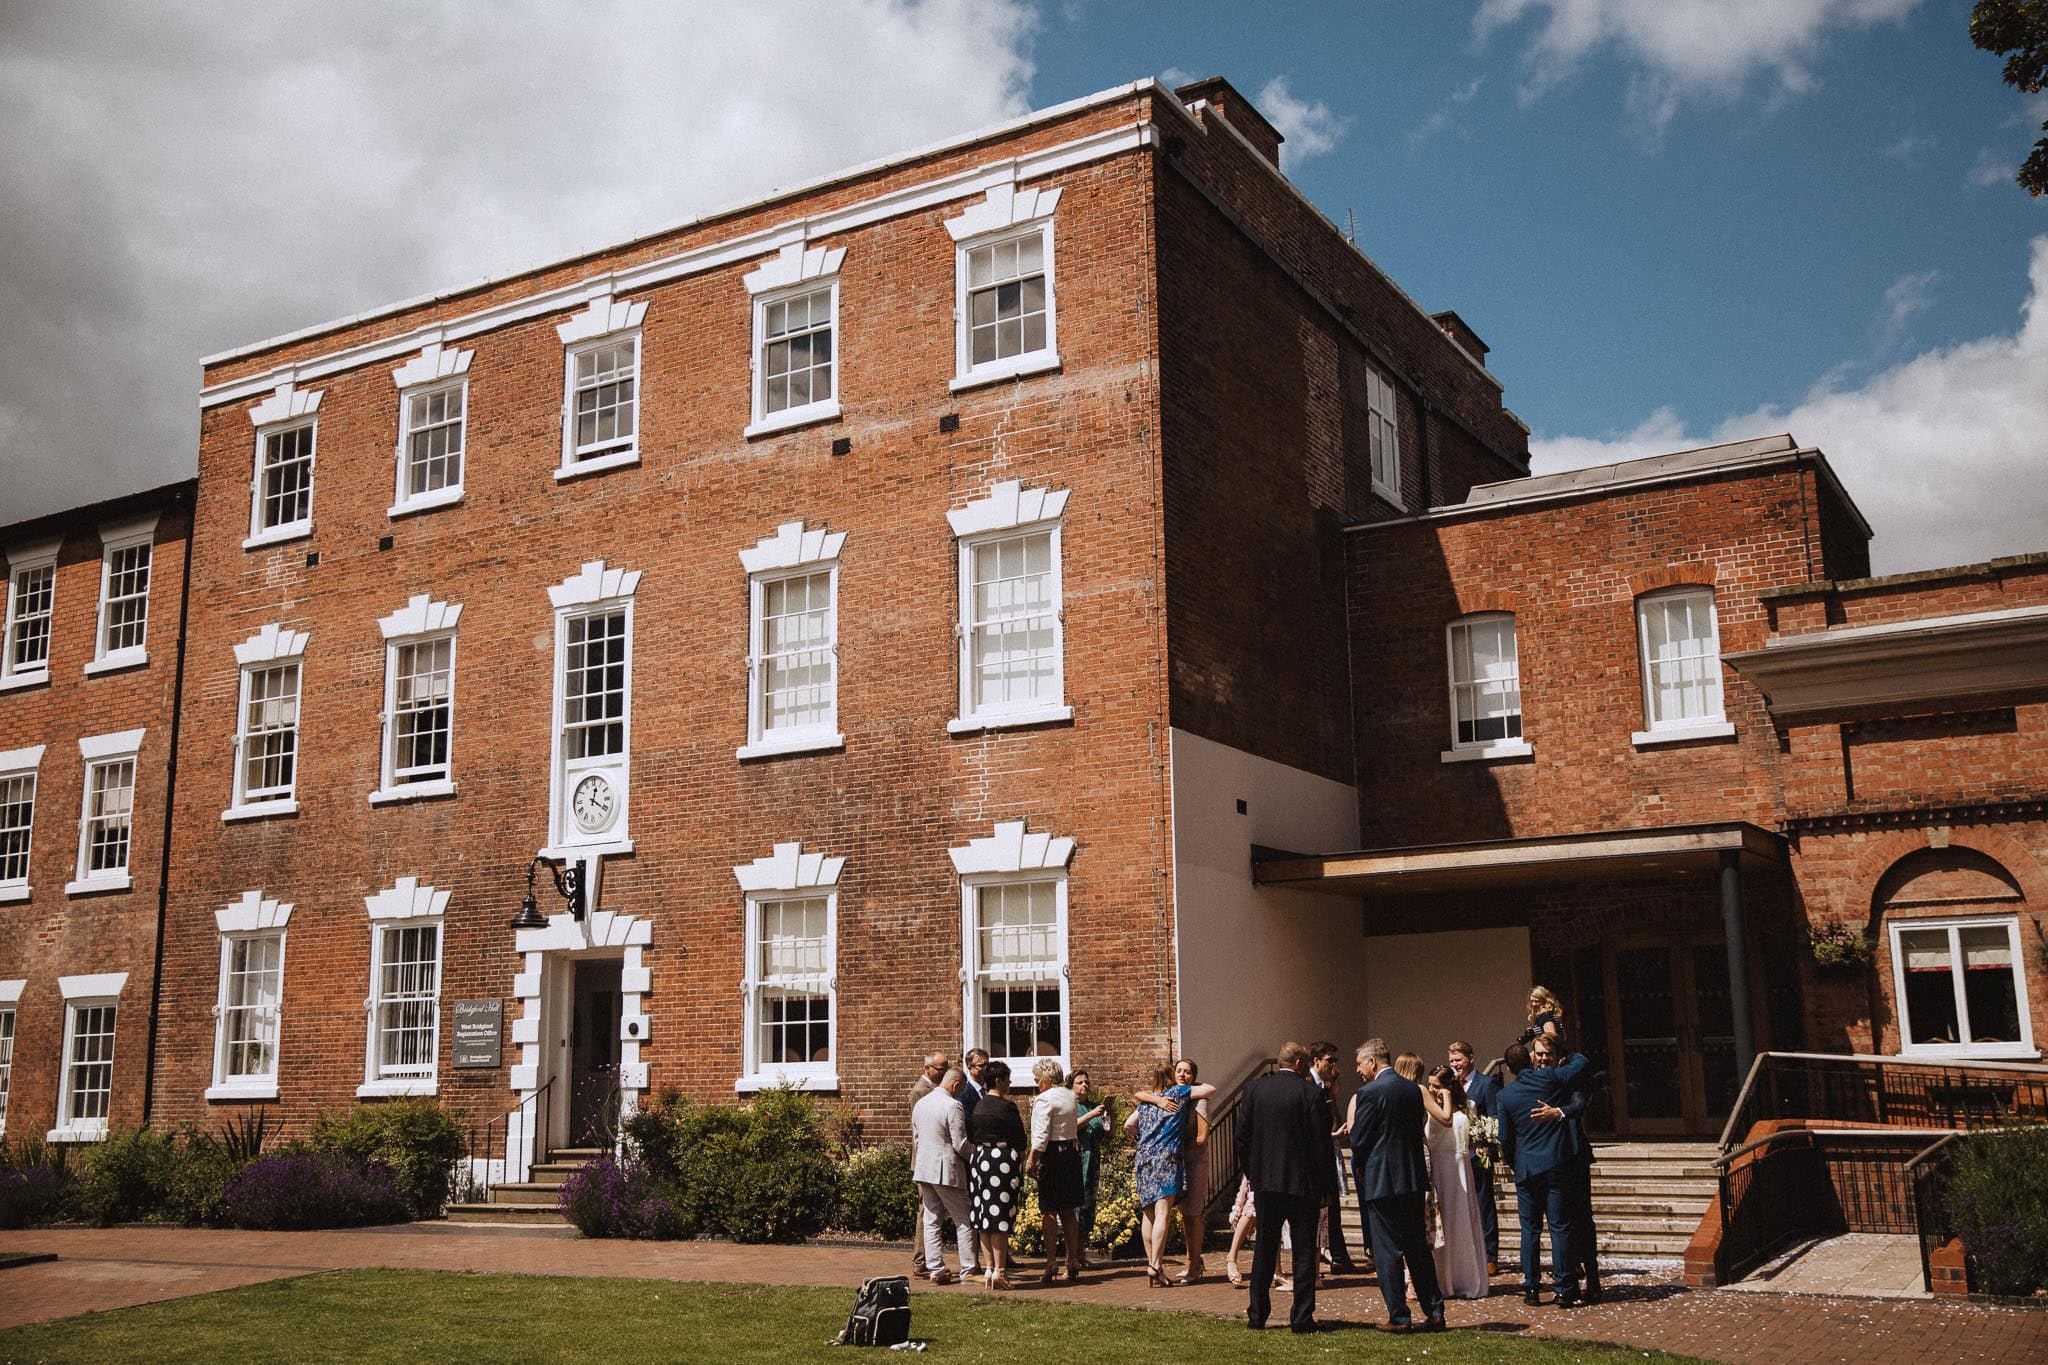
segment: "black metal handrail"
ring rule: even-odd
[[[1949,1150],[1963,1134],[1951,1133],[1941,1137],[1907,1161],[1904,1168],[1912,1187],[1917,1239],[1921,1263],[1923,1289],[1933,1292],[1931,1257],[1934,1250],[1948,1241],[1953,1234],[1943,1205],[1949,1170]]]
[[[1212,1103],[1206,1154],[1209,1185],[1204,1213],[1211,1226],[1216,1225],[1218,1208],[1226,1217],[1235,1199],[1243,1173],[1235,1139],[1235,1117],[1247,1086],[1277,1068],[1277,1058],[1268,1057],[1257,1062],[1218,1100]]]
[[[1724,1153],[1743,1141],[1759,1122],[1782,1118],[1883,1124],[1902,1127],[1969,1128],[1998,1125],[2023,1116],[2048,1118],[2048,1066],[2030,1063],[1958,1060],[1927,1060],[1873,1055],[1766,1052],[1757,1055],[1721,1133],[1719,1144]]]
[[[485,1202],[495,1185],[524,1183],[530,1177],[533,1165],[546,1163],[553,1155],[547,1139],[548,1110],[554,1081],[552,1077],[510,1109],[468,1130],[463,1196],[466,1202]]]

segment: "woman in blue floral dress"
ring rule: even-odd
[[[1159,1098],[1173,1100],[1177,1106],[1171,1110],[1149,1103],[1136,1108],[1137,1139],[1135,1165],[1137,1199],[1141,1209],[1141,1227],[1148,1263],[1148,1283],[1162,1288],[1170,1284],[1161,1266],[1173,1209],[1186,1188],[1184,1149],[1195,1108],[1186,1102],[1191,1091],[1188,1085],[1170,1085],[1173,1070],[1167,1065],[1155,1067],[1150,1088]]]

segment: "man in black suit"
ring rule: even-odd
[[[1334,1116],[1340,1052],[1336,1044],[1324,1040],[1310,1045],[1310,1079],[1316,1084],[1323,1109],[1323,1123],[1326,1131],[1334,1131],[1336,1125]],[[1349,1274],[1356,1270],[1349,1255],[1342,1229],[1342,1212],[1341,1169],[1333,1169],[1329,1193],[1322,1211],[1327,1217],[1327,1251],[1333,1272]],[[1336,1166],[1335,1148],[1332,1144],[1332,1165]]]
[[[1499,1085],[1477,1066],[1472,1044],[1455,1040],[1448,1047],[1447,1059],[1479,1116],[1497,1120]],[[1471,1159],[1475,1194],[1479,1207],[1489,1275],[1496,1274],[1499,1258],[1499,1239],[1493,1164],[1478,1159],[1476,1147]]]
[[[1388,1044],[1375,1037],[1357,1051],[1358,1071],[1364,1083],[1356,1098],[1351,1138],[1358,1189],[1379,1284],[1389,1317],[1380,1329],[1399,1333],[1413,1330],[1406,1289],[1407,1276],[1412,1273],[1428,1330],[1444,1328],[1444,1302],[1435,1273],[1433,1254],[1425,1232],[1424,1204],[1429,1185],[1424,1129],[1425,1114],[1420,1087],[1391,1069]]]
[[[1279,1069],[1249,1084],[1239,1105],[1234,1136],[1243,1169],[1253,1191],[1257,1230],[1249,1290],[1248,1326],[1263,1329],[1270,1312],[1270,1294],[1283,1226],[1287,1229],[1293,1248],[1294,1294],[1289,1326],[1296,1332],[1313,1332],[1317,1263],[1317,1216],[1333,1173],[1329,1157],[1329,1129],[1314,1085],[1307,1077],[1308,1049],[1291,1041],[1278,1052]]]

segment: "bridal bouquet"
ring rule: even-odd
[[[1490,1168],[1493,1164],[1499,1138],[1497,1118],[1483,1115],[1472,1118],[1470,1133],[1473,1156],[1481,1164]]]

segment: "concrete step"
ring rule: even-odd
[[[575,1148],[555,1148],[551,1155],[551,1163],[562,1163],[579,1164],[603,1155],[609,1155],[609,1149],[596,1147],[579,1147]]]
[[[581,1161],[569,1162],[554,1161],[546,1163],[538,1163],[531,1167],[529,1179],[530,1183],[558,1186],[565,1182],[569,1177],[581,1169],[585,1163]]]
[[[527,1205],[504,1203],[470,1204],[450,1204],[446,1211],[446,1221],[452,1224],[483,1225],[531,1225],[568,1226],[567,1221],[551,1205]]]
[[[560,1189],[558,1185],[533,1182],[505,1183],[493,1186],[489,1193],[489,1202],[493,1205],[555,1208],[558,1204]]]
[[[1698,1217],[1676,1217],[1666,1218],[1636,1217],[1604,1221],[1596,1212],[1595,1225],[1603,1237],[1610,1235],[1632,1237],[1677,1237],[1682,1243],[1689,1239],[1700,1223]],[[1519,1231],[1519,1220],[1511,1214],[1504,1214],[1498,1222],[1504,1234],[1510,1227]]]

